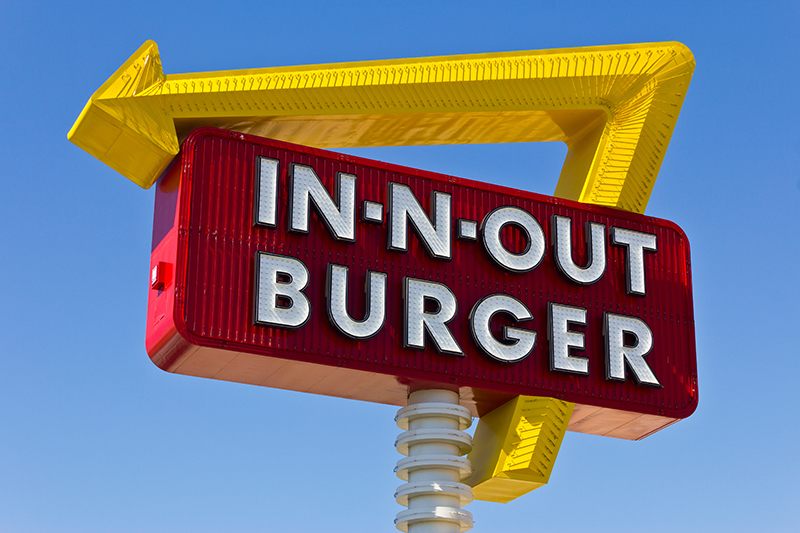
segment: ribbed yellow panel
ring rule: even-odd
[[[565,141],[569,149],[555,195],[643,213],[672,134],[694,67],[693,54],[684,46],[675,42],[392,60],[176,75],[163,75],[156,44],[149,40],[94,94],[68,136],[72,141],[146,188],[159,177],[152,169],[166,166],[177,149],[178,139],[198,126],[215,126],[323,148],[546,141]],[[147,162],[137,169],[135,161]],[[142,142],[128,137],[139,135]]]
[[[474,473],[466,482],[473,487],[476,499],[506,503],[543,485],[548,482],[575,404],[550,398],[519,396],[481,418],[473,440],[474,448],[467,458],[473,463]]]

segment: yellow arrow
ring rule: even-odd
[[[644,213],[695,66],[691,52],[681,43],[660,43],[407,59],[172,75],[163,74],[156,43],[148,41],[93,95],[67,136],[71,141],[144,188],[150,187],[179,150],[179,139],[198,126],[213,126],[322,148],[546,141],[564,141],[569,151],[556,190],[557,196]]]

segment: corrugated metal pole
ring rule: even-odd
[[[395,497],[398,503],[409,508],[397,514],[395,525],[399,530],[411,533],[460,533],[473,528],[472,514],[460,508],[473,500],[473,490],[461,481],[472,473],[472,464],[463,456],[472,449],[472,439],[464,430],[472,424],[471,411],[459,405],[459,395],[453,391],[433,389],[416,391],[409,395],[408,405],[398,411],[395,420],[398,426],[406,431],[399,436],[395,444],[398,452],[408,456],[399,460],[395,469],[397,476],[408,482],[398,487]]]

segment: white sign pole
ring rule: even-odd
[[[397,514],[395,525],[401,531],[412,533],[460,533],[473,528],[472,514],[460,508],[473,500],[473,491],[469,486],[460,482],[472,473],[472,464],[462,456],[472,449],[472,438],[462,430],[470,427],[472,420],[471,413],[467,408],[460,406],[458,393],[446,390],[431,389],[410,393],[407,406],[399,410],[395,418],[397,425],[406,431],[398,437],[395,445],[399,453],[408,456],[399,460],[395,469],[397,476],[408,482],[398,487],[395,497],[397,502],[409,508]]]

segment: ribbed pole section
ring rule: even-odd
[[[464,430],[471,425],[471,414],[468,409],[460,406],[458,394],[452,391],[435,389],[417,391],[410,394],[407,406],[399,410],[395,419],[398,426],[406,431],[399,436],[395,444],[398,451],[406,457],[398,461],[395,471],[398,477],[408,482],[398,487],[395,497],[398,503],[409,508],[398,513],[394,523],[398,530],[410,533],[460,533],[472,529],[473,519],[471,513],[460,508],[473,500],[473,489],[460,481],[471,475],[472,467],[469,461],[462,456],[472,449],[472,439]]]

